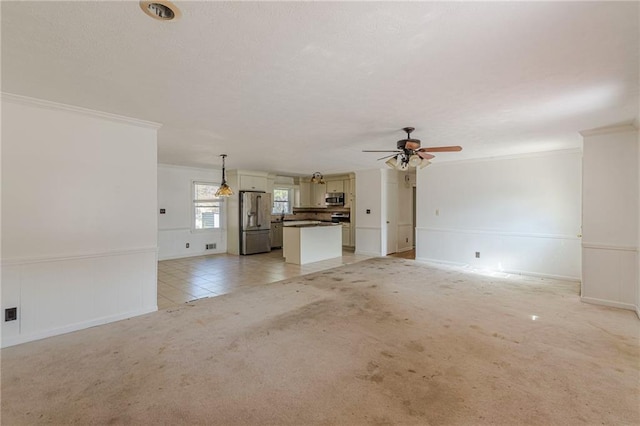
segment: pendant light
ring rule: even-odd
[[[227,197],[233,195],[233,192],[226,182],[225,171],[225,159],[227,155],[223,154],[219,156],[222,157],[222,182],[215,194],[216,197]]]

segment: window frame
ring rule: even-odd
[[[192,180],[190,193],[191,203],[191,233],[197,233],[208,232],[224,230],[225,228],[225,197],[216,197],[209,199],[196,200],[196,185],[206,185],[214,187],[216,192],[220,185],[221,184],[215,182],[199,180]],[[209,202],[218,203],[219,215],[219,226],[210,228],[196,228],[196,204],[199,202]]]
[[[294,206],[295,200],[295,188],[294,186],[279,184],[275,184],[271,192],[272,198],[272,202],[271,215],[281,215],[284,213],[275,211],[276,202],[275,197],[275,190],[286,190],[288,194],[287,199],[288,207],[288,211],[283,214],[292,214]]]

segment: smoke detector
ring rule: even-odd
[[[139,4],[141,9],[149,16],[155,19],[163,21],[168,21],[173,20],[180,17],[181,13],[179,9],[173,4],[169,1],[163,0],[158,0],[156,1],[140,1]]]

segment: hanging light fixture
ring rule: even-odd
[[[320,172],[314,172],[312,175],[310,182],[312,183],[321,184],[325,184],[325,182],[323,176]]]
[[[215,194],[216,197],[227,197],[233,195],[233,191],[232,190],[228,185],[226,181],[225,172],[225,159],[227,155],[223,154],[219,156],[222,157],[222,182]]]
[[[416,167],[421,164],[422,159],[419,155],[415,154],[414,154],[409,157],[408,165],[412,167]]]

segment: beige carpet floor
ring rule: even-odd
[[[521,277],[506,278],[477,274],[458,269],[434,267],[403,259],[378,258],[281,282],[242,289],[234,293],[119,322],[2,350],[2,425],[60,424],[365,425],[495,424],[506,425],[640,424],[639,320],[633,312],[580,303],[577,283]]]

